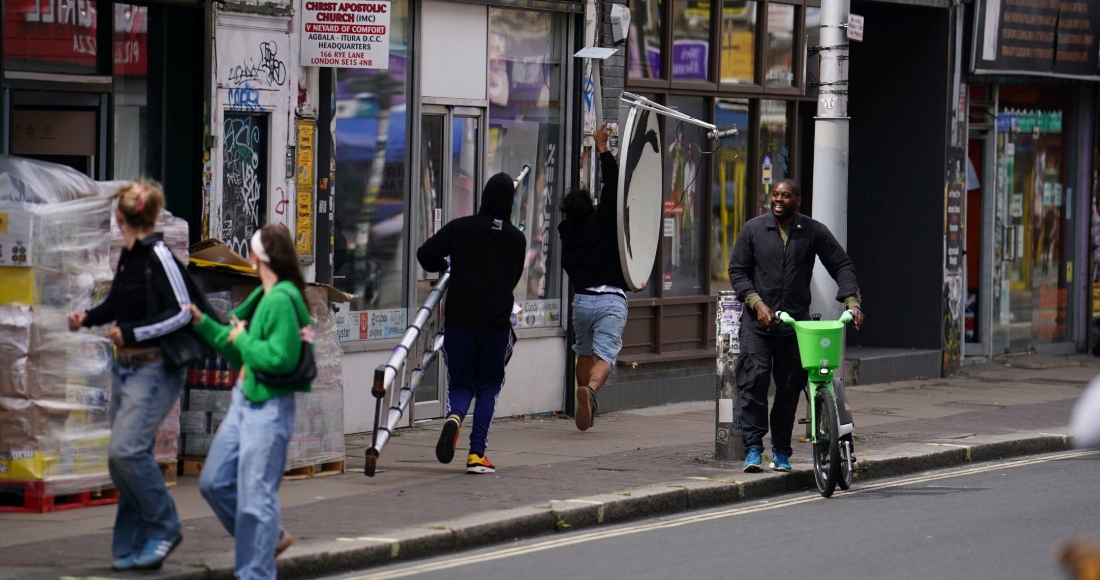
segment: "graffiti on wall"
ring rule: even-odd
[[[279,57],[279,48],[275,41],[266,40],[259,42],[258,48],[251,51],[240,61],[230,67],[226,79],[232,85],[253,88],[283,86],[287,80],[287,70],[285,64]]]
[[[249,242],[252,235],[265,221],[262,211],[266,206],[265,178],[267,167],[267,144],[268,140],[266,116],[228,113],[224,115],[223,130],[223,154],[222,227],[221,238],[229,248],[245,257],[249,256]]]

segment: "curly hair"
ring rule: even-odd
[[[564,214],[566,219],[570,219],[583,220],[593,213],[595,209],[591,195],[587,189],[573,189],[568,192],[562,201],[559,206],[560,211]]]

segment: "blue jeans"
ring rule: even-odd
[[[236,577],[240,580],[276,579],[275,546],[281,532],[278,491],[285,469],[288,443],[294,431],[296,408],[294,393],[290,393],[257,404],[244,399],[239,382],[233,391],[230,407],[216,434],[200,477],[200,491],[227,531],[235,537],[235,559]]]
[[[497,399],[504,383],[506,365],[511,356],[514,340],[512,331],[480,332],[445,327],[443,353],[448,375],[448,415],[456,414],[461,422],[468,412],[471,402],[476,398],[472,428],[470,436],[470,453],[484,456],[487,445],[487,438]]]
[[[613,366],[622,347],[622,334],[626,324],[628,311],[626,299],[621,296],[611,294],[593,295],[575,294],[572,304],[575,342],[572,348],[575,353],[582,356],[595,355],[609,364]]]
[[[113,383],[109,411],[111,432],[108,450],[108,466],[111,480],[120,492],[112,544],[112,555],[117,559],[140,551],[148,540],[172,540],[180,533],[181,525],[174,503],[154,458],[153,452],[157,430],[178,399],[185,380],[185,369],[167,372],[162,361],[155,361],[128,368],[115,360],[113,364]]]

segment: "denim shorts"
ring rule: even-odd
[[[616,362],[617,356],[622,347],[622,335],[627,319],[627,301],[621,296],[612,294],[592,295],[576,294],[572,303],[574,328],[576,341],[572,348],[574,352],[580,355],[595,355],[612,365]]]

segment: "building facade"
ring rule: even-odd
[[[716,146],[700,128],[661,116],[665,176],[660,247],[649,284],[632,299],[620,362],[600,399],[604,411],[715,397],[715,305],[718,292],[729,288],[727,262],[741,225],[766,210],[773,183],[789,177],[803,184],[803,212],[812,215],[814,126],[820,0],[644,0],[576,2],[567,0],[389,0],[385,57],[367,67],[302,66],[304,2],[154,2],[127,4],[95,0],[4,0],[0,152],[62,162],[98,179],[153,178],[165,184],[169,210],[190,222],[192,241],[215,237],[246,256],[248,236],[263,224],[280,223],[293,230],[308,278],[333,285],[353,298],[335,305],[344,354],[346,432],[368,431],[374,418],[370,383],[437,279],[415,262],[415,248],[448,221],[477,211],[481,186],[494,172],[529,173],[517,191],[513,220],[529,243],[525,273],[516,289],[518,342],[497,411],[501,416],[571,410],[573,389],[568,280],[560,268],[557,205],[570,187],[598,187],[591,133],[599,116],[616,130],[626,113],[619,98],[624,89],[739,134]],[[849,250],[861,282],[868,324],[847,336],[850,356],[896,356],[902,376],[953,373],[967,358],[1033,350],[1059,352],[1086,349],[1095,305],[1098,189],[1097,40],[1100,36],[1100,10],[1086,2],[1063,2],[1057,10],[989,0],[964,5],[941,0],[854,0],[851,11],[865,16],[865,41],[850,46]],[[443,417],[446,373],[438,365],[416,391],[409,421]],[[611,25],[615,5],[630,8],[628,35],[618,43]],[[617,53],[603,61],[574,58],[578,48],[619,46]],[[439,326],[436,317],[410,357],[415,361]]]

